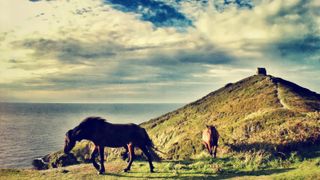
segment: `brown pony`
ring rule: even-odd
[[[127,167],[123,170],[126,172],[130,170],[133,161],[135,157],[134,151],[134,147],[139,147],[146,156],[148,160],[150,168],[150,172],[153,172],[154,167],[152,163],[152,158],[150,154],[151,150],[150,148],[153,148],[153,144],[147,133],[144,128],[142,128],[135,124],[114,124],[107,122],[103,119],[99,117],[89,117],[84,120],[77,126],[66,133],[64,151],[66,154],[70,152],[75,145],[77,141],[80,141],[84,139],[92,141],[95,145],[95,148],[91,155],[91,160],[94,166],[99,172],[99,174],[105,174],[104,159],[104,147],[124,147],[129,153],[129,159]],[[98,152],[100,153],[100,165],[94,160]]]
[[[219,134],[215,127],[214,126],[210,126],[206,125],[206,129],[203,130],[202,137],[203,142],[212,157],[216,158],[217,149],[218,145]],[[214,147],[214,151],[213,153],[213,149]]]

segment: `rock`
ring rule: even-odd
[[[50,168],[48,167],[48,163],[43,160],[43,158],[37,158],[33,160],[32,163],[33,167],[38,170],[42,170]]]
[[[57,158],[57,160],[51,163],[51,166],[54,168],[58,167],[62,167],[70,165],[79,164],[79,162],[78,162],[76,157],[71,153],[67,154],[63,154]]]

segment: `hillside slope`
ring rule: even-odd
[[[154,142],[158,148],[168,153],[164,157],[171,159],[185,159],[197,157],[199,153],[203,152],[204,148],[201,142],[201,133],[206,124],[211,124],[216,126],[221,136],[219,142],[222,147],[219,153],[227,153],[231,151],[249,151],[253,150],[267,152],[284,152],[289,151],[303,145],[318,143],[320,139],[320,95],[316,93],[285,80],[271,76],[259,75],[254,75],[234,83],[229,83],[224,87],[213,92],[204,97],[177,110],[166,114],[162,116],[141,124],[147,130]]]

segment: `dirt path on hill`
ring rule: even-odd
[[[279,87],[278,83],[274,84],[276,85],[276,93],[277,97],[279,100],[279,101],[283,108],[288,109],[290,110],[291,108],[290,107],[284,100],[282,91]]]

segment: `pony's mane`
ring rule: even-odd
[[[100,117],[88,117],[82,121],[79,125],[80,126],[82,126],[94,123],[99,123],[100,125],[100,123],[104,124],[108,122],[104,119]]]

